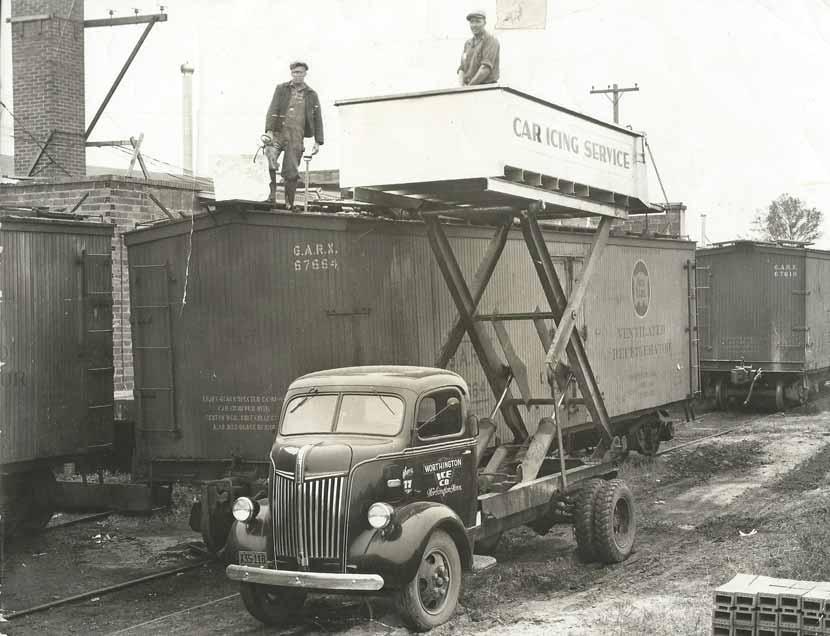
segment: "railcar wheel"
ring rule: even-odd
[[[308,593],[303,590],[290,589],[249,583],[240,583],[240,595],[247,610],[255,618],[266,625],[280,625],[295,619],[300,615]]]
[[[659,449],[660,443],[660,424],[657,422],[643,422],[630,434],[629,445],[645,456],[652,456],[656,454]]]
[[[715,405],[718,410],[726,410],[728,405],[727,388],[724,380],[720,379],[715,383]]]
[[[785,403],[784,384],[783,380],[776,380],[775,391],[775,407],[777,411],[783,411],[785,407]]]
[[[418,568],[413,578],[399,590],[396,601],[397,608],[405,622],[416,631],[427,631],[448,621],[456,610],[461,586],[461,563],[456,544],[445,531],[436,530],[430,537]]]
[[[597,560],[597,550],[595,540],[594,513],[594,506],[596,498],[605,483],[600,479],[592,479],[587,481],[577,494],[574,507],[573,518],[574,533],[577,545],[577,555],[584,562],[591,562]]]
[[[596,498],[593,511],[594,521],[594,539],[599,559],[605,563],[619,563],[629,556],[633,548],[636,535],[636,511],[632,495],[630,490],[622,479],[614,479],[604,483]]]

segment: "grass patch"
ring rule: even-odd
[[[715,442],[686,450],[681,450],[668,455],[666,459],[666,473],[664,477],[664,482],[672,482],[688,479],[704,482],[721,473],[744,470],[766,463],[764,445],[762,441],[753,439],[734,442]]]
[[[830,469],[830,444],[827,444],[818,452],[796,466],[770,487],[774,492],[802,492],[816,488],[824,482]]]

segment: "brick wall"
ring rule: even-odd
[[[660,234],[674,236],[683,236],[687,235],[685,219],[686,207],[683,203],[671,203],[662,205],[663,212],[657,212],[646,215],[630,215],[626,220],[616,223],[615,227],[621,227],[626,231],[638,234]]]
[[[197,196],[198,191],[185,186],[127,177],[105,175],[80,179],[65,179],[53,180],[48,183],[0,184],[0,206],[47,207],[53,212],[69,211],[85,194],[89,194],[76,213],[95,217],[99,216],[115,225],[112,268],[113,302],[114,391],[132,391],[134,377],[131,344],[129,286],[129,271],[126,248],[122,239],[123,231],[134,229],[136,223],[167,217],[148,195],[152,194],[175,216],[187,216],[202,208]]]
[[[49,15],[45,18],[12,23],[13,108],[16,119],[14,125],[15,151],[15,174],[26,176],[32,168],[33,176],[50,177],[84,176],[86,172],[85,145],[84,43],[83,0],[12,0],[12,18],[23,18]],[[44,154],[35,162],[40,152],[51,132]]]

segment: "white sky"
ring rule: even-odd
[[[627,94],[621,100],[621,123],[646,132],[670,200],[686,202],[689,212],[687,228],[692,238],[699,238],[699,213],[707,214],[707,235],[712,242],[747,235],[755,212],[786,191],[825,211],[827,221],[820,247],[830,248],[830,72],[830,0],[548,0],[547,29],[535,31],[495,31],[502,44],[502,83],[598,117],[611,119],[611,104],[602,96],[588,94],[591,86],[640,84],[640,92]],[[495,23],[495,0],[168,0],[164,4],[170,20],[155,26],[93,134],[94,139],[119,139],[145,132],[144,153],[175,166],[181,166],[181,62],[194,64],[194,107],[197,171],[209,175],[215,154],[254,154],[274,85],[289,78],[288,62],[299,57],[311,65],[307,80],[323,99],[327,141],[313,168],[338,167],[337,99],[453,86],[460,49],[469,32],[464,16],[472,8],[485,8]],[[91,118],[144,27],[143,25],[86,30],[86,117]],[[158,5],[142,1],[85,0],[86,18],[132,15],[132,6],[144,13],[158,12]],[[3,101],[11,104],[8,25],[2,24]],[[88,164],[125,166],[129,158],[111,150],[89,150]],[[11,153],[10,122],[3,118],[2,152]],[[652,201],[663,200],[652,170],[649,192]],[[9,0],[3,0],[3,17],[8,16]]]

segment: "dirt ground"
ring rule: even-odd
[[[437,636],[563,634],[686,635],[710,633],[712,590],[739,572],[817,581],[830,578],[830,396],[786,414],[705,414],[695,422],[679,425],[672,445],[742,425],[737,431],[651,459],[632,454],[621,469],[637,500],[639,532],[634,555],[618,566],[584,565],[576,559],[570,527],[557,527],[542,538],[525,528],[507,533],[497,553],[498,566],[465,578],[461,607],[451,622],[431,632]],[[279,630],[267,630],[249,616],[219,563],[208,563],[176,575],[0,623],[0,633],[11,634],[408,634],[386,599],[330,596],[310,599],[301,623]],[[48,531],[9,545],[4,555],[1,606],[6,614],[167,568],[199,563],[202,557],[187,544],[199,540],[186,526],[192,492],[181,488],[174,496],[174,510],[151,518],[117,517]]]

